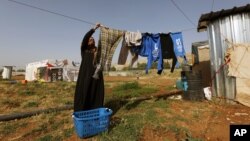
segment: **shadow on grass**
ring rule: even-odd
[[[139,100],[134,100],[136,101],[125,99],[120,98],[117,98],[113,99],[107,100],[107,102],[105,102],[104,106],[109,108],[112,109],[113,113],[112,115],[115,115],[119,110],[120,109],[123,107],[127,110],[129,110],[135,108],[142,102],[146,100],[147,99]],[[122,123],[123,122],[123,118],[121,117],[116,116],[112,116],[110,120],[110,122],[109,131],[110,131],[118,125]]]
[[[109,100],[108,100],[105,102],[104,107],[106,107],[112,109],[113,113],[113,115],[121,108],[129,102],[129,101],[124,99],[118,98],[113,98]]]

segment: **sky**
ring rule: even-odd
[[[26,64],[47,59],[56,59],[58,60],[67,59],[79,62],[81,61],[80,50],[80,46],[82,39],[86,32],[98,22],[105,26],[116,29],[131,31],[149,32],[154,33],[182,32],[184,44],[186,52],[191,52],[191,46],[193,42],[208,40],[207,32],[197,32],[198,21],[201,15],[213,11],[218,11],[224,9],[229,9],[235,6],[244,6],[249,3],[249,0],[0,0],[0,69],[6,65],[13,65],[19,68],[25,68]],[[120,47],[118,47],[113,58],[113,64],[117,63]],[[97,43],[99,35],[98,29],[93,35]]]

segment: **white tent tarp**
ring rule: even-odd
[[[29,81],[33,81],[38,79],[36,77],[37,69],[37,68],[42,67],[47,67],[47,62],[48,64],[49,60],[41,60],[43,61],[39,61],[27,64],[26,67],[25,76],[25,80]]]
[[[39,61],[27,64],[26,66],[25,79],[25,80],[29,81],[33,81],[38,80],[38,68],[44,67],[48,69],[58,68],[59,67],[63,69],[63,80],[66,81],[76,81],[78,76],[79,66],[75,65],[77,64],[73,62],[69,63],[70,62],[66,59],[62,60],[57,60],[47,59],[45,60]]]

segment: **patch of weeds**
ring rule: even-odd
[[[189,137],[184,140],[186,141],[202,141],[204,140],[197,138]]]
[[[41,124],[38,129],[38,131],[47,131],[48,129],[48,125],[46,124]]]
[[[69,123],[69,119],[62,119],[58,120],[57,121],[56,116],[59,114],[55,112],[54,113],[48,114],[47,120],[48,119],[47,123],[49,124],[51,130],[52,128],[52,131],[56,131],[55,130],[63,128],[63,125],[64,127],[65,123]],[[61,114],[60,115],[61,117]]]
[[[63,103],[66,105],[73,105],[73,100],[69,101],[70,100],[67,100]]]
[[[145,101],[141,102],[138,106],[138,108],[143,109],[150,109],[152,106],[154,102],[151,102],[151,100],[147,101]]]
[[[185,141],[204,141],[201,139],[192,137],[191,133],[186,133],[187,139],[186,137]],[[184,141],[184,140],[183,139],[183,141]]]
[[[181,116],[176,116],[173,118],[177,121],[188,122],[189,120]]]
[[[47,126],[49,125],[45,124],[42,124],[40,125],[38,126],[40,127],[31,130],[31,131],[23,135],[23,137],[32,136],[33,136],[38,134],[47,132],[48,130]]]
[[[18,94],[23,95],[27,95],[27,96],[31,95],[35,95],[37,93],[33,90],[27,89],[23,90],[20,90],[18,93]]]
[[[21,104],[21,102],[17,100],[12,100],[6,99],[1,102],[2,104],[3,105],[4,105],[10,108],[15,108],[20,106]]]
[[[199,119],[201,115],[200,114],[199,110],[194,110],[192,113],[192,117],[196,119]]]
[[[157,88],[148,86],[146,86],[142,87],[142,88],[138,90],[138,92],[141,96],[141,94],[146,95],[144,94],[149,94],[153,93],[157,91]]]
[[[151,109],[150,109],[145,112],[144,119],[146,123],[150,123],[155,126],[159,126],[161,122],[162,124],[165,120],[161,117],[158,117],[155,111]]]
[[[52,123],[51,124],[51,129],[54,130],[59,129],[59,127],[63,125],[63,120],[61,121],[57,121],[59,122],[55,121]]]
[[[31,82],[29,86],[37,88],[40,88],[44,85],[42,83],[34,82],[32,84]]]
[[[114,91],[121,91],[131,89],[135,90],[140,88],[139,83],[137,82],[128,82],[130,83],[125,83],[121,85],[116,86],[114,89]]]
[[[156,112],[152,109],[147,109],[149,110],[145,111],[145,118],[148,120],[154,120],[156,117]]]
[[[32,130],[32,131],[37,132],[46,132],[48,129],[48,124],[44,123],[40,125],[39,124],[38,128]]]
[[[51,135],[46,135],[38,139],[38,141],[52,141],[53,140],[53,136]]]
[[[179,126],[175,124],[173,125],[169,125],[166,127],[167,131],[171,131],[175,133],[177,135],[175,136],[179,136],[185,133],[188,133],[189,132],[187,128],[183,127],[177,127]]]
[[[115,87],[114,88],[112,92],[113,95],[119,98],[125,98],[125,99],[127,98],[138,97],[138,96],[150,94],[157,91],[157,89],[153,87],[145,86],[141,86],[137,83],[139,82],[128,82],[130,83],[125,83],[121,85],[119,85]]]
[[[126,91],[118,91],[113,93],[115,93],[115,97],[116,96],[119,98],[128,99],[126,98],[138,97],[140,95],[138,91],[128,90]]]
[[[24,108],[33,107],[38,107],[39,103],[38,102],[30,101],[31,102],[26,102],[28,103],[24,105]]]
[[[54,94],[59,91],[51,89],[49,91],[48,89],[48,94]]]
[[[9,134],[15,133],[16,131],[19,127],[23,127],[23,128],[27,127],[28,123],[24,122],[25,123],[15,122],[3,122],[1,123],[0,124],[0,136],[3,136],[1,135],[5,136]]]
[[[215,117],[220,115],[221,113],[215,110],[213,110],[211,115],[213,116],[211,117]]]
[[[72,136],[75,130],[74,128],[70,128],[68,129],[64,129],[63,132],[63,136],[67,138]]]
[[[60,86],[58,87],[67,87],[69,85],[68,82],[60,81],[56,82],[54,83],[56,83]]]
[[[172,90],[176,90],[177,89],[173,86],[167,86],[165,89],[165,90],[170,91]]]
[[[122,122],[114,127],[108,132],[104,132],[104,133],[98,136],[99,139],[103,141],[118,140],[139,140],[141,131],[143,127],[143,123],[142,116],[139,114],[133,114],[129,115],[126,115],[122,120]]]
[[[156,107],[164,109],[168,109],[169,107],[169,101],[168,100],[160,99],[153,103],[153,106]]]
[[[58,135],[54,137],[53,136],[53,141],[63,141],[63,137],[59,135]]]
[[[0,130],[1,134],[6,135],[16,132],[16,131],[19,126],[19,124],[18,123],[14,124],[11,124],[7,123],[3,125],[1,125]]]

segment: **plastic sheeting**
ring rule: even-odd
[[[226,56],[226,60],[229,60],[228,67],[228,74],[229,76],[233,76],[239,78],[241,78],[250,79],[250,66],[249,62],[250,58],[250,44],[236,44],[229,48],[228,48]]]
[[[78,67],[75,62],[70,63],[70,61],[66,59],[62,60],[51,60],[47,59],[47,60],[38,61],[36,62],[30,63],[26,65],[25,80],[30,81],[51,81],[50,74],[51,70],[53,70],[53,68],[62,68],[62,73],[63,79],[61,80],[68,81],[76,81],[78,76],[79,69],[79,65]]]
[[[229,48],[228,49],[226,55],[226,61],[229,61],[228,66],[228,75],[236,77],[236,100],[245,105],[249,107],[250,107],[250,67],[249,63],[250,57],[250,44],[234,44]]]

